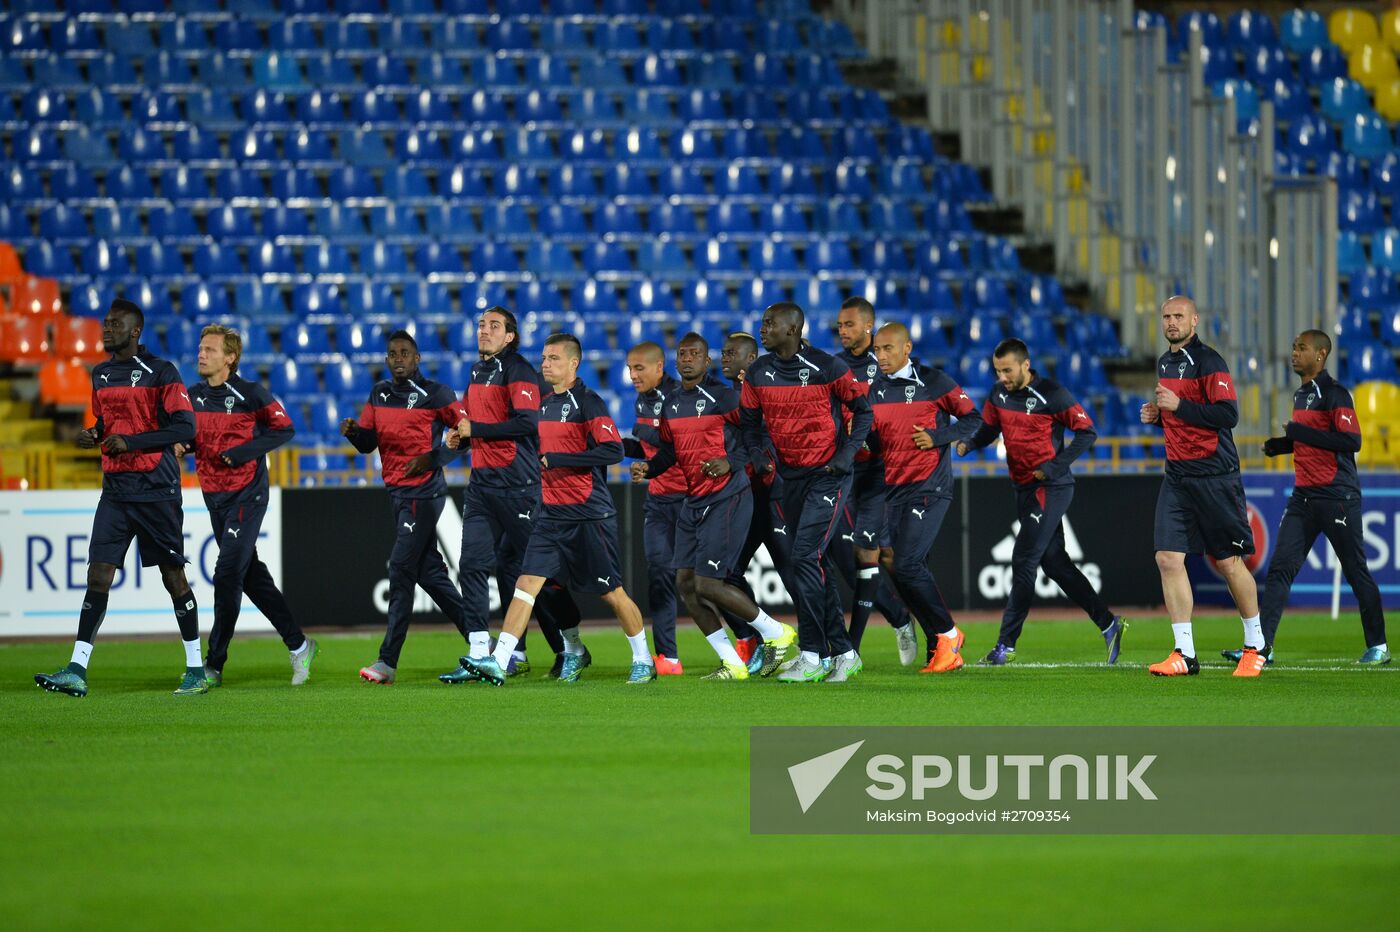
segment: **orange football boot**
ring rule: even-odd
[[[1198,675],[1200,668],[1197,659],[1193,657],[1186,657],[1177,649],[1173,649],[1172,653],[1163,661],[1149,666],[1149,672],[1155,676]]]
[[[678,660],[672,660],[661,655],[654,655],[654,661],[657,675],[683,675],[683,664]]]
[[[1232,676],[1241,677],[1257,677],[1261,675],[1266,663],[1266,657],[1261,650],[1250,647],[1245,647]]]
[[[933,655],[925,667],[921,668],[920,673],[937,673],[950,672],[964,666],[964,660],[960,652],[965,639],[963,632],[959,630],[956,639],[949,635],[939,634],[936,639],[936,645]]]
[[[759,640],[755,637],[744,639],[735,639],[735,649],[742,662],[747,666],[755,651],[759,647]]]

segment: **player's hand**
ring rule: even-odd
[[[634,461],[630,467],[630,473],[632,481],[636,483],[640,483],[647,480],[649,472],[649,464],[644,461]]]
[[[341,421],[340,428],[340,433],[344,436],[348,437],[351,433],[359,430],[360,426],[354,418],[346,418]]]
[[[915,425],[912,436],[914,445],[921,450],[931,450],[934,446],[933,440],[926,429],[919,425]]]
[[[119,435],[114,434],[110,436],[103,441],[102,446],[104,453],[110,456],[114,456],[128,452],[129,448],[126,439]]]
[[[460,434],[454,429],[446,432],[444,440],[447,449],[456,450],[460,448],[462,441]]]
[[[98,433],[96,427],[80,430],[75,439],[76,446],[81,449],[91,449],[97,446],[98,440]]]
[[[193,450],[190,444],[181,442],[173,445],[172,448],[173,453],[178,457],[183,457]]]
[[[708,460],[701,464],[701,470],[703,474],[709,477],[714,478],[725,476],[731,472],[731,465],[727,458],[721,457]]]
[[[433,470],[433,464],[431,454],[424,453],[414,457],[407,463],[404,474],[405,478],[415,478]]]
[[[456,431],[460,439],[465,440],[470,439],[471,435],[471,422],[467,419],[463,419],[457,424]]]
[[[1042,482],[1048,481],[1048,477],[1043,469],[1037,469],[1033,471],[1033,478]]]
[[[1145,424],[1155,424],[1160,422],[1160,411],[1157,404],[1153,403],[1147,403],[1141,406],[1140,413],[1140,421]]]
[[[539,458],[541,468],[546,469],[550,468],[546,454],[541,454]]]
[[[958,456],[962,457],[967,455],[970,449],[968,443],[965,441],[958,441],[955,445],[955,450]]]
[[[1283,437],[1269,438],[1262,444],[1262,450],[1265,456],[1270,457],[1284,455],[1290,451],[1287,438]]]
[[[218,455],[220,460],[226,467],[234,468],[237,465],[228,453],[223,453]]]
[[[1291,421],[1284,422],[1281,427],[1283,436],[1286,438],[1288,436],[1290,428],[1294,425],[1295,422],[1290,420]]]
[[[1158,409],[1173,412],[1177,410],[1181,401],[1180,397],[1173,391],[1160,383],[1156,386],[1155,393],[1155,404]]]

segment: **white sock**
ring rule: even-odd
[[[499,666],[504,670],[508,666],[511,654],[518,642],[518,638],[503,630],[498,638],[495,650],[493,655]]]
[[[818,665],[821,663],[821,659],[817,653],[813,651],[801,651],[800,658],[806,663],[810,665]]]
[[[1184,657],[1195,658],[1196,654],[1194,644],[1191,621],[1177,623],[1172,623],[1172,628],[1176,649],[1180,650]]]
[[[203,661],[201,653],[201,641],[197,638],[192,640],[182,642],[184,647],[187,667],[192,668],[198,667],[203,668]]]
[[[565,652],[573,654],[582,654],[585,650],[579,633],[579,629],[576,625],[575,627],[560,630],[560,634],[565,644]]]
[[[1249,618],[1242,618],[1244,634],[1244,645],[1248,648],[1262,649],[1265,645],[1263,637],[1260,616],[1257,614]]]
[[[742,660],[738,655],[725,630],[721,628],[705,637],[723,663],[742,664]]]
[[[468,633],[469,657],[473,659],[481,659],[490,655],[490,631],[481,631]]]
[[[1378,645],[1376,645],[1376,649],[1388,653],[1387,643],[1383,642]],[[90,645],[88,645],[89,649],[90,652]]]
[[[960,633],[955,626],[948,631],[939,636],[945,636],[951,638],[955,644]]]
[[[783,626],[760,608],[758,615],[748,623],[766,640],[770,640],[778,638],[783,634]]]
[[[843,654],[842,657],[847,660],[853,660],[857,659],[858,655],[854,647]]]
[[[93,644],[89,642],[75,641],[71,662],[80,666],[87,668],[93,648]]]
[[[518,661],[528,660],[527,653],[521,650],[512,650],[512,658]]]
[[[633,636],[628,636],[627,639],[632,650],[633,663],[642,663],[653,666],[653,660],[650,654],[645,631]]]
[[[309,647],[309,642],[304,638],[302,644],[294,650],[289,651],[294,656],[299,656],[305,653]]]

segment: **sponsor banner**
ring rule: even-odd
[[[1377,583],[1386,609],[1400,606],[1400,473],[1362,473],[1360,477],[1363,510],[1361,531],[1368,565]],[[1277,545],[1278,530],[1293,489],[1294,475],[1290,472],[1247,473],[1242,477],[1256,553],[1245,560],[1261,588],[1266,580],[1269,562]],[[1318,535],[1289,593],[1289,608],[1330,608],[1338,561],[1326,537]],[[1199,603],[1233,605],[1223,578],[1209,559],[1197,556],[1187,562]],[[1341,611],[1355,611],[1357,602],[1343,577],[1340,590]]]
[[[74,634],[86,586],[89,537],[100,494],[98,490],[0,492],[0,636]],[[116,575],[99,638],[116,634],[177,633],[171,602],[157,567],[141,567],[134,541]],[[219,551],[201,492],[186,488],[183,492],[185,556],[190,563],[186,575],[199,606],[200,627],[207,632],[213,623],[213,574]],[[282,582],[282,489],[272,488],[257,551],[276,581]],[[272,630],[271,626],[245,597],[239,631]]]
[[[1400,752],[1400,727],[868,727],[756,727],[750,729],[750,830],[756,834],[1392,834],[1400,832],[1400,815],[1390,803]]]
[[[1159,475],[1077,477],[1074,498],[1063,521],[1066,552],[1110,606],[1134,606],[1160,604],[1161,595],[1153,548],[1153,520],[1157,491],[1162,481]],[[958,494],[965,497],[967,570],[965,608],[992,609],[1003,607],[1010,592],[1014,544],[1019,525],[1014,487],[1006,477],[978,477],[961,480],[957,486]],[[1048,604],[1071,606],[1058,587],[1038,570],[1034,607]],[[942,547],[947,536],[941,536],[937,549]]]

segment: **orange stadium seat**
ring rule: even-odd
[[[58,282],[53,279],[31,276],[23,276],[11,286],[11,308],[13,312],[19,314],[44,316],[61,314],[63,310],[62,296]]]
[[[30,316],[12,316],[0,322],[0,360],[25,368],[37,367],[51,356],[47,320]]]
[[[81,362],[59,359],[50,359],[41,366],[39,373],[39,387],[40,399],[48,404],[74,410],[85,410],[90,403],[91,389],[89,370]]]
[[[24,277],[24,272],[17,253],[13,246],[7,242],[0,242],[0,283],[14,281]]]
[[[101,323],[95,319],[83,317],[59,317],[54,322],[54,354],[60,358],[69,359],[77,359],[89,362],[101,361],[106,355],[102,344]]]

